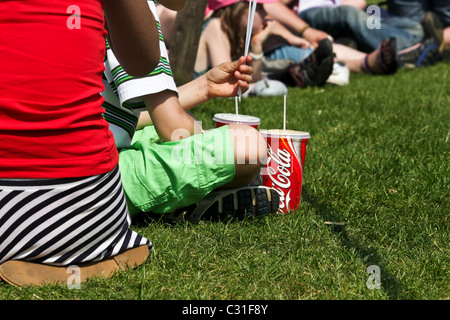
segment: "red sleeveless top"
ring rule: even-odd
[[[105,48],[104,35],[104,20],[101,0],[9,0],[0,2],[0,178],[59,178],[88,176],[104,173],[111,170],[117,165],[118,155],[112,134],[108,129],[108,124],[103,118],[102,98],[100,94],[103,90],[102,77]]]

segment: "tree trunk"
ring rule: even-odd
[[[171,46],[169,52],[169,57],[174,79],[177,85],[181,85],[188,82],[192,79],[199,40],[203,24],[207,0],[187,0],[184,9],[179,11],[175,20],[171,41]]]

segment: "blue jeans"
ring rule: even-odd
[[[313,51],[313,49],[309,48],[305,49],[294,46],[288,45],[286,45],[276,49],[268,54],[266,56],[272,60],[276,60],[289,59],[298,62],[300,62],[309,56]]]
[[[450,0],[388,0],[388,11],[392,14],[402,17],[408,17],[416,21],[420,22],[422,16],[425,11],[431,11],[435,13],[441,20],[445,27],[450,26]]]
[[[379,27],[370,25],[369,18],[373,19],[375,16],[370,15],[359,9],[351,6],[341,6],[333,8],[321,7],[312,8],[299,13],[299,17],[315,28],[326,32],[335,38],[346,37],[354,39],[357,43],[359,50],[368,53],[378,48],[381,42],[391,37],[397,38],[397,49],[400,50],[410,47],[420,41],[423,37],[423,30],[420,23],[407,18],[396,17],[384,18],[377,18],[379,22]]]

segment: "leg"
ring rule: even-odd
[[[271,60],[281,60],[288,59],[297,62],[297,63],[302,61],[308,57],[313,52],[313,48],[302,48],[289,45],[285,45],[274,50],[268,54],[268,58]]]
[[[349,47],[339,44],[333,44],[333,51],[335,52],[337,61],[341,61],[345,63],[351,72],[356,73],[361,73],[361,61],[365,58],[367,54]]]
[[[397,55],[396,42],[396,38],[389,38],[381,43],[378,49],[372,52],[365,57],[361,62],[361,67],[363,72],[373,74],[392,74],[396,72],[398,68]]]
[[[379,44],[390,37],[395,37],[402,46],[409,46],[414,44],[418,41],[417,36],[397,27],[393,27],[381,20],[380,23],[380,28],[368,28],[368,19],[371,17],[363,11],[351,6],[341,6],[336,8],[313,8],[302,12],[298,15],[313,27],[326,32],[336,38],[345,37],[354,39],[358,45],[358,49],[364,52],[368,53],[378,48]]]
[[[235,176],[235,164],[233,146],[227,128],[223,127],[203,133],[190,136],[188,132],[182,140],[169,142],[160,142],[154,126],[148,126],[135,132],[131,147],[120,150],[119,163],[122,174],[122,181],[130,212],[132,216],[140,212],[152,212],[160,214],[169,213],[179,208],[191,205],[200,201],[210,192],[232,181]]]
[[[389,39],[383,42],[378,49],[368,54],[358,51],[349,47],[337,44],[334,44],[333,49],[336,54],[336,59],[345,63],[351,72],[358,73],[363,72],[377,74],[387,74],[395,72],[397,68],[395,58],[396,54],[395,49]]]
[[[444,43],[448,46],[450,46],[450,27],[448,27],[444,29],[444,34],[443,39],[444,37]]]
[[[202,205],[199,215],[201,216],[210,207],[211,203],[225,197],[221,192],[227,191],[229,195],[234,193],[234,187],[247,187],[259,172],[261,167],[265,163],[266,151],[265,140],[256,129],[248,126],[234,124],[184,138],[179,141],[156,143],[154,139],[157,135],[154,127],[147,127],[136,132],[131,147],[120,151],[119,162],[121,168],[123,185],[131,214],[134,220],[138,214],[145,219],[151,211],[159,217],[163,214],[173,220],[183,219],[185,215],[182,211],[189,207]],[[257,207],[260,203],[250,201],[252,208]],[[261,208],[262,212],[269,213],[269,208]],[[246,194],[254,192],[248,188],[244,190]],[[267,189],[259,188],[257,192],[267,192]],[[218,191],[219,195],[212,191]],[[208,198],[212,194],[212,199]]]
[[[437,15],[441,21],[444,29],[443,32],[443,58],[447,60],[450,59],[450,2],[447,0],[431,0],[431,11]]]
[[[448,60],[450,60],[450,27],[448,27],[444,29],[443,39],[444,44],[443,53],[443,59]]]
[[[431,0],[430,11],[434,12],[439,18],[443,24],[444,28],[450,27],[450,2],[447,0]]]
[[[413,0],[415,1],[407,0],[388,0],[388,11],[396,16],[403,17],[407,17],[419,23],[423,14],[423,13],[429,9],[429,0]]]
[[[407,17],[389,17],[381,20],[382,22],[382,28],[388,28],[392,31],[391,36],[397,38],[397,49],[402,50],[410,47],[416,44],[421,41],[424,37],[424,31],[422,25],[418,22]]]
[[[229,132],[233,145],[236,169],[234,180],[223,187],[227,188],[236,187],[249,185],[258,174],[266,162],[267,156],[267,146],[264,138],[256,129],[245,125],[237,124],[229,125]]]

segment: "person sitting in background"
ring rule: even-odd
[[[326,83],[333,69],[334,60],[344,62],[352,72],[362,72],[378,74],[393,74],[397,69],[395,40],[388,39],[378,48],[369,54],[364,53],[345,46],[336,44],[332,45],[328,38],[321,41],[322,45],[315,48],[304,39],[300,40],[304,47],[291,45],[293,40],[288,41],[283,39],[300,38],[285,28],[280,28],[284,33],[278,33],[282,41],[278,41],[273,45],[266,45],[266,41],[271,42],[270,37],[275,34],[276,27],[281,24],[271,20],[264,9],[266,5],[275,3],[271,0],[258,4],[254,20],[252,37],[250,45],[250,51],[253,56],[258,56],[258,60],[253,62],[255,69],[255,75],[265,70],[265,62],[270,61],[293,61],[294,66],[288,64],[284,69],[269,74],[269,78],[280,79],[292,86],[295,76],[295,84],[302,87],[310,85],[322,85]],[[208,4],[213,13],[209,19],[200,38],[199,48],[195,69],[200,71],[236,55],[243,51],[244,36],[247,25],[248,4],[246,2],[234,1],[230,5],[228,1],[210,0]]]
[[[254,69],[253,77],[256,82],[264,78],[263,62],[265,58],[273,60],[287,60],[291,62],[300,64],[311,55],[311,59],[299,66],[297,85],[304,87],[314,85],[323,85],[331,72],[333,61],[333,54],[330,46],[325,44],[315,50],[306,40],[292,35],[286,28],[272,20],[266,19],[266,14],[263,8],[263,4],[273,2],[277,0],[263,0],[258,2],[254,18],[249,47],[249,53],[253,58],[252,65]],[[226,0],[211,0],[207,3],[211,13],[205,23],[203,31],[200,37],[195,66],[195,74],[201,74],[211,67],[226,61],[232,60],[244,53],[249,11],[248,1]],[[296,42],[298,46],[290,45],[277,46],[268,56],[263,50],[263,45],[270,36],[276,34],[281,38]],[[275,79],[270,74],[268,79]],[[323,40],[330,42],[327,38]]]
[[[445,0],[433,0],[429,1],[419,0],[387,0],[387,10],[389,14],[395,17],[405,17],[413,20],[422,25],[426,38],[436,38],[441,44],[439,48],[440,53],[444,59],[449,60],[450,58],[450,2]]]
[[[395,38],[397,45],[397,53],[400,66],[411,65],[431,65],[439,61],[439,55],[436,48],[437,42],[435,38],[429,37],[424,37],[424,32],[420,23],[406,17],[392,17],[384,18],[379,16],[377,9],[368,13],[354,5],[344,5],[349,2],[329,0],[316,1],[312,0],[281,0],[287,5],[294,9],[300,20],[291,19],[287,22],[286,14],[280,15],[275,12],[280,9],[281,3],[264,5],[269,14],[281,22],[293,26],[294,24],[303,25],[301,32],[305,33],[311,27],[321,30],[331,35],[336,41],[346,44],[350,41],[356,49],[367,53],[371,52],[379,46],[381,42],[389,38]],[[413,51],[417,57],[422,55],[426,56],[418,62],[409,52]]]

